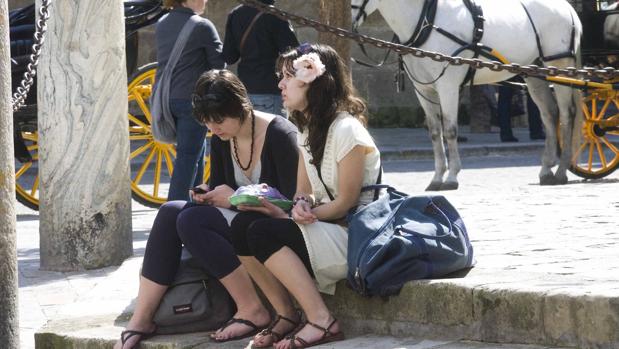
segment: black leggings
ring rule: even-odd
[[[159,209],[147,242],[142,269],[142,276],[161,285],[170,285],[173,281],[178,268],[183,245],[210,275],[220,279],[228,275],[240,266],[240,261],[236,255],[229,239],[230,229],[226,220],[219,210],[211,206],[194,204],[183,201],[172,201],[166,203]]]
[[[300,259],[310,274],[314,276],[305,242],[301,231],[295,222],[290,219],[275,219],[253,212],[244,212],[237,215],[231,224],[231,230],[232,242],[238,255],[243,256],[255,256],[257,260],[263,263],[285,246],[289,247]]]

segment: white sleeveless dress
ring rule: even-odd
[[[338,197],[338,176],[337,165],[357,144],[372,149],[366,155],[363,175],[363,186],[376,183],[380,169],[380,153],[367,129],[356,118],[345,112],[340,112],[330,127],[328,132],[323,159],[321,163],[321,174],[325,183],[334,197]],[[345,278],[347,273],[347,228],[334,224],[319,221],[308,225],[298,224],[303,234],[319,291],[329,294],[334,294],[336,282]],[[331,201],[319,177],[316,168],[309,161],[311,157],[304,145],[307,138],[307,130],[298,135],[298,142],[312,188],[317,201],[326,202]],[[375,192],[365,192],[360,199],[360,204],[372,201]]]

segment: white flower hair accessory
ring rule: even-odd
[[[300,80],[306,83],[310,83],[320,76],[326,71],[325,67],[317,53],[313,52],[302,55],[293,61],[293,67],[295,70],[295,77]]]

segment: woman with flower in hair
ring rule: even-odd
[[[278,61],[278,69],[281,75],[279,84],[284,105],[299,128],[299,144],[300,152],[297,176],[297,187],[290,217],[273,205],[265,202],[264,207],[255,209],[275,218],[254,221],[247,231],[250,250],[255,258],[263,264],[295,298],[305,313],[308,322],[284,339],[281,335],[285,330],[274,333],[265,330],[254,337],[254,347],[264,347],[274,343],[277,349],[303,348],[344,339],[339,322],[331,315],[319,293],[334,294],[336,282],[345,278],[347,271],[347,228],[341,224],[348,213],[359,205],[372,201],[374,192],[361,194],[361,187],[378,182],[380,171],[380,153],[365,126],[364,113],[366,109],[364,102],[356,96],[347,68],[336,52],[329,46],[304,44],[297,48],[281,55]],[[253,278],[260,278],[249,270]]]
[[[292,198],[296,188],[296,174],[298,157],[296,129],[292,123],[282,117],[253,110],[245,87],[234,74],[226,70],[211,70],[201,75],[197,82],[192,96],[193,114],[198,123],[208,126],[213,133],[211,146],[212,170],[209,185],[203,184],[189,192],[194,202],[180,201],[171,201],[164,204],[158,212],[147,242],[140,278],[140,285],[134,313],[114,349],[127,349],[137,347],[139,342],[155,334],[157,329],[153,317],[165,292],[174,280],[180,261],[183,245],[208,274],[218,279],[227,290],[237,306],[237,314],[212,336],[213,340],[220,342],[250,337],[267,327],[271,320],[270,314],[259,299],[248,273],[237,256],[231,243],[231,224],[238,230],[252,222],[247,218],[241,219],[242,223],[237,223],[238,211],[229,203],[229,198],[239,186],[264,183],[279,190],[285,197]],[[290,303],[289,297],[282,300],[275,298],[271,302],[277,304]],[[281,292],[283,297],[288,297],[285,292]]]

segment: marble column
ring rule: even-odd
[[[127,82],[125,60],[124,13],[122,0],[55,0],[41,60],[38,81],[38,112],[40,188],[40,242],[41,268],[45,270],[67,271],[99,268],[119,264],[132,254],[131,199],[129,172],[129,148],[127,110]]]
[[[13,146],[13,122],[11,98],[10,47],[8,25],[8,4],[6,0],[0,0],[0,199],[0,332],[0,343],[3,348],[12,349],[19,349],[18,296],[16,242],[15,189],[15,176]]]

